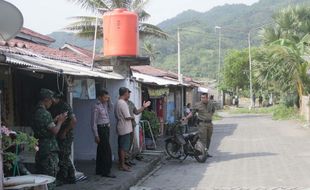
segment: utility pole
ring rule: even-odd
[[[178,59],[178,80],[181,86],[181,115],[183,118],[184,110],[184,93],[183,82],[181,72],[181,60],[180,43],[180,29],[178,26],[177,31],[177,37]]]
[[[177,31],[177,36],[178,50],[178,80],[181,84],[182,83],[181,72],[181,62],[180,53],[181,55],[180,48],[180,29],[178,26]]]
[[[248,38],[249,54],[249,70],[250,74],[249,72],[250,84],[250,99],[251,103],[250,105],[250,109],[252,109],[254,104],[253,100],[253,96],[252,81],[252,66],[251,51],[251,37],[250,30],[248,34]]]
[[[220,78],[221,62],[221,31],[222,27],[218,26],[215,26],[216,31],[218,28],[219,33],[218,46],[218,68],[217,81],[218,85],[217,86],[218,96],[218,100],[220,103],[222,108],[222,105],[221,94],[219,86],[220,84]]]

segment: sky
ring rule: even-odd
[[[71,22],[73,21],[68,18],[75,16],[80,16],[93,15],[92,13],[82,9],[77,5],[72,3],[67,0],[6,0],[14,5],[22,12],[24,19],[24,26],[37,32],[44,34],[49,34],[55,31],[59,31]],[[191,9],[199,11],[204,12],[209,10],[216,6],[227,4],[232,4],[241,3],[245,4],[250,5],[259,1],[260,0],[150,0],[146,7],[146,11],[152,16],[147,22],[153,24],[157,24],[167,19],[175,17],[178,14],[186,10]]]

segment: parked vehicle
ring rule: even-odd
[[[205,147],[200,140],[199,133],[198,131],[183,134],[182,131],[182,127],[181,122],[177,122],[177,123],[174,127],[172,134],[172,135],[165,140],[165,148],[166,152],[169,156],[170,157],[174,159],[185,160],[188,156],[193,157],[198,161],[198,162],[203,163],[206,161],[207,157],[207,152]]]

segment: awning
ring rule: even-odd
[[[12,64],[20,66],[24,69],[29,70],[42,72],[66,74],[70,75],[79,76],[85,76],[103,78],[112,79],[116,79],[120,80],[125,78],[124,77],[114,72],[106,72],[96,68],[93,68],[93,70],[89,67],[68,62],[57,60],[49,59],[41,57],[33,57],[25,55],[9,54],[10,55],[6,55],[6,62]]]
[[[166,79],[159,77],[152,76],[136,72],[133,71],[132,73],[134,78],[138,81],[143,83],[154,84],[162,86],[174,85],[176,86],[181,84],[177,81]]]

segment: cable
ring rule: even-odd
[[[63,93],[64,85],[64,78],[65,78],[62,74],[62,84],[61,89],[60,91],[59,79],[60,75],[61,74],[57,73],[57,88],[59,93]]]

